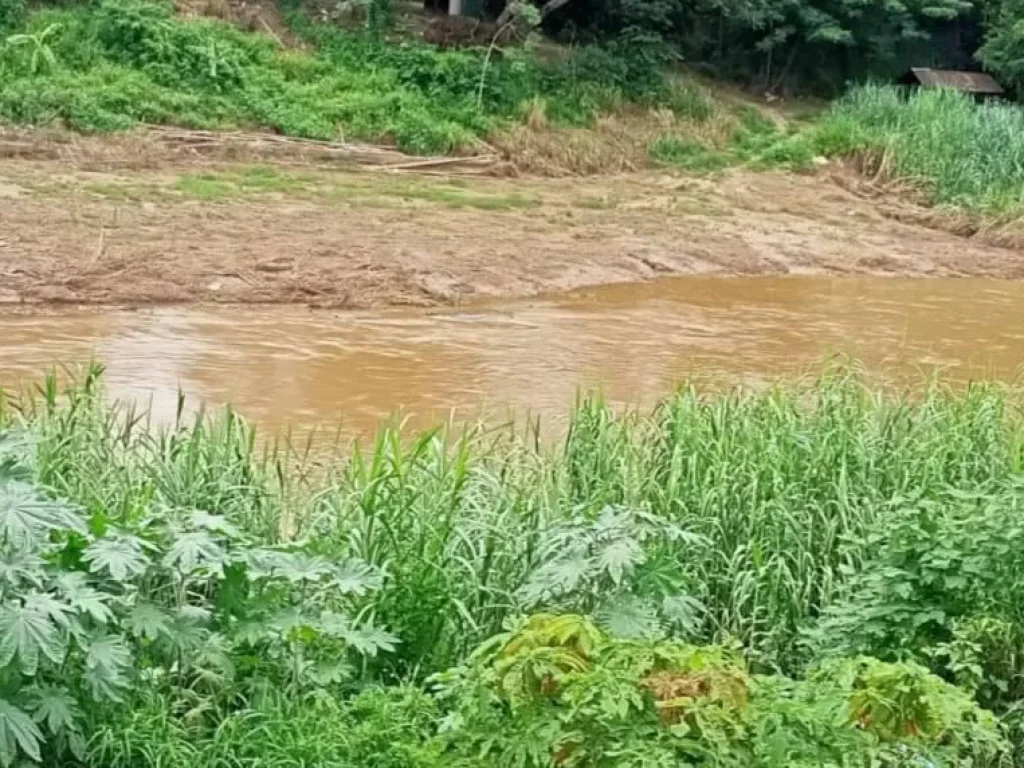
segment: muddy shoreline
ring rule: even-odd
[[[167,164],[151,169],[102,171],[46,159],[7,159],[0,162],[0,303],[7,305],[302,304],[316,307],[443,306],[483,299],[531,296],[602,284],[641,281],[668,275],[842,275],[1024,278],[1024,252],[914,224],[915,211],[857,194],[827,177],[736,171],[714,178],[693,179],[654,173],[570,179],[497,179],[362,173],[321,167]]]

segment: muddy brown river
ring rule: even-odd
[[[613,403],[647,405],[682,380],[695,377],[711,386],[762,383],[811,371],[830,353],[847,352],[888,380],[916,380],[939,367],[950,379],[1013,378],[1024,361],[1024,283],[984,280],[802,278],[677,278],[642,284],[609,286],[555,297],[441,311],[326,312],[292,307],[175,308],[140,310],[14,312],[0,315],[0,381],[9,388],[29,384],[50,366],[83,364],[93,359],[107,365],[110,394],[151,402],[158,420],[172,417],[179,387],[193,403],[230,404],[267,429],[341,425],[350,434],[368,434],[382,420],[398,414],[421,426],[453,414],[458,418],[504,418],[510,413],[539,415],[548,421],[563,419],[579,389],[600,388]]]

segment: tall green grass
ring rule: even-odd
[[[891,86],[870,85],[856,88],[832,106],[815,131],[815,141],[825,155],[872,155],[874,166],[890,176],[915,183],[928,192],[933,203],[953,205],[990,214],[1019,213],[1024,202],[1024,113],[1018,105],[1002,102],[978,103],[965,94],[943,89],[922,89],[910,92]]]
[[[480,739],[504,726],[470,699],[435,699],[421,687],[433,675],[471,663],[524,614],[540,611],[590,614],[609,634],[732,646],[754,671],[800,677],[831,657],[862,654],[926,664],[1024,731],[1019,717],[1024,641],[1024,526],[1018,522],[1024,479],[1024,431],[1017,389],[981,384],[955,391],[935,382],[908,394],[874,392],[849,368],[838,366],[814,380],[764,391],[703,392],[683,387],[650,411],[615,412],[597,398],[582,398],[559,442],[542,441],[534,429],[447,426],[412,436],[384,428],[374,441],[332,461],[260,442],[251,428],[231,412],[156,428],[142,411],[105,403],[98,369],[65,391],[52,376],[32,394],[0,399],[0,501],[10,472],[81,508],[95,530],[162,531],[162,515],[181,522],[193,510],[237,528],[230,541],[296,548],[317,563],[363,563],[384,579],[345,596],[352,617],[394,635],[337,680],[305,689],[267,685],[257,673],[270,662],[237,651],[231,665],[218,666],[212,689],[200,674],[192,687],[141,677],[128,697],[84,714],[91,765],[443,765],[451,758],[434,735],[460,725],[446,706],[480,718]],[[233,633],[231,577],[200,572],[196,596],[226,611],[212,638]],[[795,716],[796,699],[767,705],[769,718]],[[295,649],[279,673],[297,681],[303,658]],[[923,668],[877,669],[881,679],[903,673],[920,682]],[[289,634],[292,645],[314,638]]]
[[[1024,467],[1024,432],[1015,395],[995,385],[977,385],[958,393],[934,384],[915,397],[887,397],[867,389],[855,374],[841,370],[803,387],[706,395],[694,388],[681,389],[650,413],[616,414],[597,399],[584,399],[574,411],[566,439],[554,449],[512,429],[439,429],[409,439],[390,429],[334,467],[311,476],[295,469],[295,456],[260,448],[251,429],[231,413],[168,431],[153,430],[132,410],[109,410],[98,397],[94,378],[62,405],[50,386],[45,397],[22,411],[31,431],[38,478],[55,492],[116,519],[136,519],[157,502],[221,513],[268,541],[309,538],[328,557],[358,557],[388,570],[388,581],[366,610],[401,638],[401,651],[381,661],[385,675],[401,678],[433,673],[454,663],[519,609],[519,591],[540,562],[543,532],[577,515],[594,516],[607,506],[644,509],[701,537],[670,555],[690,595],[704,605],[697,634],[702,639],[735,637],[764,668],[793,669],[800,664],[800,632],[838,593],[844,578],[868,556],[861,541],[882,526],[901,499],[941,497],[951,490],[997,494],[1014,487]]]

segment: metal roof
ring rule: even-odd
[[[943,87],[952,88],[966,93],[995,95],[1004,93],[1004,89],[989,75],[984,73],[949,70],[939,70],[927,68],[912,68],[906,80],[916,81],[921,85],[927,87]]]

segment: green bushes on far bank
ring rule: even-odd
[[[613,414],[598,400],[580,402],[563,443],[547,448],[513,429],[426,433],[404,439],[390,430],[328,470],[294,471],[285,455],[258,449],[252,431],[231,414],[157,433],[134,411],[105,406],[96,372],[64,394],[51,379],[36,398],[0,403],[0,765],[22,758],[47,765],[126,766],[596,766],[625,764],[747,767],[818,766],[1010,766],[1011,749],[1024,747],[1024,631],[1024,432],[1017,391],[979,385],[958,393],[935,386],[908,398],[876,394],[840,370],[808,385],[759,393],[678,391],[650,413]]]
[[[544,61],[529,52],[492,57],[484,70],[484,51],[441,51],[418,42],[395,44],[310,22],[298,13],[293,14],[294,29],[309,43],[309,50],[283,50],[267,36],[246,33],[222,21],[177,19],[169,4],[136,0],[102,0],[97,4],[33,12],[21,33],[0,48],[0,118],[19,123],[43,124],[58,120],[86,132],[121,130],[139,122],[172,123],[201,128],[256,127],[297,136],[325,139],[351,138],[388,142],[413,152],[450,151],[466,145],[519,115],[527,100],[545,99],[548,118],[557,124],[588,124],[600,112],[630,101],[653,103],[661,99],[665,87],[656,61],[634,53],[625,57],[597,47],[583,47],[563,61]]]

